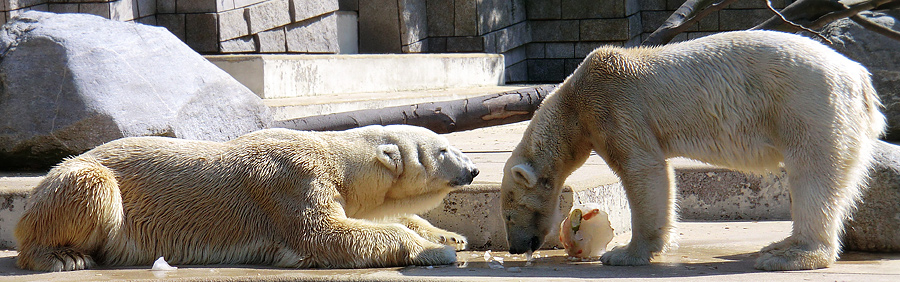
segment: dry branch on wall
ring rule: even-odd
[[[516,122],[530,119],[544,98],[555,89],[557,85],[542,85],[540,86],[452,101],[422,103],[412,105],[362,110],[301,118],[276,122],[275,127],[279,127],[300,130],[322,131],[329,130],[344,130],[369,125],[409,124],[428,128],[438,133],[448,133]]]
[[[782,22],[800,30],[805,31],[816,36],[823,41],[828,42],[829,44],[833,44],[830,40],[822,35],[816,31],[795,23],[789,20],[772,6],[771,0],[766,0],[766,4],[770,11],[774,13]]]
[[[832,22],[844,18],[856,16],[860,12],[900,4],[900,0],[878,0],[860,1],[847,5],[836,0],[798,0],[779,11],[788,22],[784,21],[777,15],[752,28],[753,29],[760,29],[775,30],[787,32],[793,32],[802,31],[803,29],[796,26],[797,25],[814,30],[820,29]]]
[[[721,10],[737,0],[689,0],[684,3],[656,30],[643,41],[641,45],[648,46],[662,45],[669,42],[676,36],[689,28],[701,19],[713,12]]]
[[[819,29],[836,20],[848,17],[868,29],[892,38],[900,40],[900,32],[872,23],[864,18],[856,15],[860,12],[869,10],[888,9],[900,7],[900,0],[847,0],[843,1],[835,0],[798,0],[778,12],[773,10],[775,15],[751,29],[763,29],[790,32],[806,31],[818,34],[812,30]],[[725,8],[737,0],[687,0],[656,30],[641,44],[645,46],[662,45],[668,43],[676,36],[684,32],[694,24],[711,13]]]
[[[893,30],[889,28],[873,22],[867,18],[858,15],[854,15],[848,18],[867,29],[888,37],[892,39],[900,41],[900,32]]]

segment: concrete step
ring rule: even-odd
[[[396,92],[503,85],[504,60],[502,55],[492,54],[383,54],[379,55],[210,55],[205,58],[221,68],[262,98],[269,99],[322,96],[327,95],[353,93],[383,93],[385,98]]]

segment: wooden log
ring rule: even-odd
[[[448,133],[529,120],[544,98],[555,89],[557,85],[541,85],[539,86],[458,100],[438,102],[432,102],[376,109],[370,109],[316,116],[280,121],[276,121],[273,127],[312,131],[344,130],[369,125],[409,124],[428,128],[438,133]]]

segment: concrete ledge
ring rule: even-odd
[[[44,177],[44,173],[10,173],[0,172],[0,249],[11,249],[15,248],[16,243],[13,233],[15,226],[24,213],[27,200],[32,190]]]
[[[503,85],[504,60],[502,55],[491,54],[385,54],[383,55],[208,55],[207,59],[227,72],[259,96],[266,99],[314,96],[343,93],[388,92],[435,89],[458,88]]]
[[[680,164],[676,164],[676,185],[679,192],[677,203],[681,220],[690,221],[754,220],[790,220],[790,195],[784,171],[757,175],[744,173],[706,165],[702,166],[695,166]]]

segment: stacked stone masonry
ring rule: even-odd
[[[137,22],[165,27],[197,52],[209,54],[224,53],[338,53],[336,13],[338,9],[338,0],[1,0],[0,9],[3,13],[3,22],[27,10],[37,10],[61,13],[89,13],[116,20]]]
[[[667,19],[684,1],[680,0],[368,0],[364,1],[341,1],[356,3],[354,9],[358,14],[360,53],[481,52],[504,54],[506,61],[506,81],[510,83],[522,82],[537,83],[561,81],[574,70],[587,54],[600,45],[637,46]],[[724,10],[711,14],[674,40],[679,41],[701,37],[716,32],[749,28],[774,15],[766,6],[766,0],[740,0]],[[773,7],[781,9],[792,0],[772,0]]]
[[[39,10],[63,13],[90,13],[113,19],[166,27],[196,51],[206,54],[251,53],[388,53],[409,53],[480,52],[504,54],[506,67],[505,79],[508,83],[527,82],[559,82],[572,72],[589,52],[602,45],[636,46],[665,21],[684,1],[680,0],[352,0],[0,0],[3,22],[27,10]],[[677,37],[676,41],[691,39],[722,31],[747,29],[774,15],[766,6],[766,0],[740,0],[721,11],[711,14]],[[793,0],[771,0],[777,10]],[[351,38],[352,49],[347,49],[339,38]],[[340,28],[348,22],[353,28]]]

